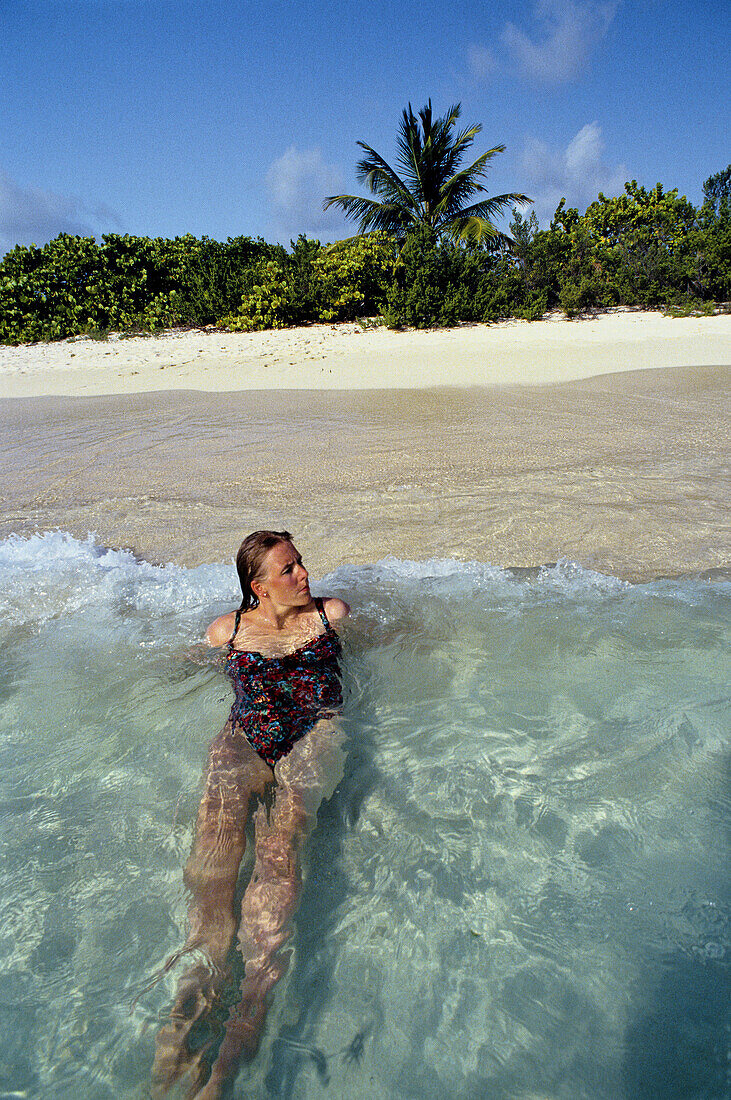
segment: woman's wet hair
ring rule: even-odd
[[[252,533],[242,542],[236,557],[236,565],[242,592],[242,601],[239,609],[240,613],[257,606],[259,601],[251,589],[251,583],[257,579],[261,572],[263,560],[270,549],[282,542],[292,542],[292,535],[287,531],[280,531],[260,530]]]

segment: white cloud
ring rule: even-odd
[[[573,79],[584,67],[591,49],[606,33],[618,5],[618,0],[602,2],[582,2],[578,0],[536,0],[535,17],[541,26],[537,39],[533,39],[513,23],[507,23],[500,39],[512,55],[521,76],[542,82],[557,83]]]
[[[526,144],[522,159],[522,171],[526,181],[526,189],[534,199],[534,209],[542,224],[550,220],[561,198],[565,196],[568,206],[577,207],[582,211],[597,198],[599,191],[612,195],[620,193],[628,177],[625,165],[608,166],[603,162],[604,146],[599,125],[593,122],[582,127],[564,150],[554,150],[538,139],[530,139]]]
[[[78,197],[60,195],[37,188],[22,186],[5,172],[0,169],[0,257],[17,244],[28,245],[34,243],[41,246],[62,232],[85,236],[93,236],[102,231],[109,231],[110,223],[116,228],[121,228],[120,219],[114,212],[104,207],[92,208],[85,205]]]
[[[468,62],[472,75],[477,79],[487,79],[500,69],[514,70],[520,78],[541,83],[561,83],[575,79],[587,64],[591,51],[606,34],[621,0],[536,0],[533,6],[533,32],[529,33],[512,22],[506,23],[498,39],[508,57],[503,64],[489,48],[477,45],[469,46]]]
[[[499,69],[499,63],[494,53],[490,48],[477,44],[473,44],[468,47],[468,63],[471,75],[477,80],[486,80],[493,76]]]
[[[324,212],[322,208],[324,199],[328,196],[341,191],[343,186],[343,175],[337,167],[326,164],[319,149],[300,150],[292,146],[270,166],[267,177],[275,230],[279,239],[286,240],[304,234],[308,236],[325,236],[342,235],[344,225],[342,215],[334,208]]]

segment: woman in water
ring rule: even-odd
[[[341,704],[339,641],[332,624],[348,614],[348,605],[338,598],[312,598],[307,572],[288,532],[257,531],[245,538],[235,559],[243,596],[239,609],[215,619],[205,635],[210,646],[225,647],[225,665],[236,693],[228,722],[210,746],[204,793],[199,807],[194,843],[183,877],[190,892],[189,933],[184,952],[200,950],[207,960],[183,975],[169,1022],[158,1033],[153,1077],[156,1095],[163,1095],[174,1081],[188,1073],[193,1095],[202,1100],[217,1097],[242,1056],[255,1056],[271,990],[286,969],[290,953],[281,950],[291,934],[291,921],[301,889],[300,850],[315,823],[320,801],[330,796],[343,774],[339,732],[331,720]],[[189,1042],[190,1030],[210,1012],[226,979],[226,959],[236,936],[245,967],[240,1000],[230,1012],[222,1042],[207,1082],[202,1084],[207,1043],[196,1053]],[[255,863],[237,918],[234,911],[237,878],[246,843],[245,831],[250,809],[255,803]]]

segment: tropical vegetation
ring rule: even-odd
[[[556,307],[570,316],[618,306],[661,308],[674,313],[711,312],[731,299],[731,166],[706,180],[703,203],[697,208],[676,191],[628,182],[619,196],[600,195],[582,214],[561,201],[548,228],[541,229],[533,212],[527,217],[515,210],[509,227],[510,247],[496,247],[494,238],[459,240],[429,224],[416,224],[399,237],[382,231],[369,232],[330,248],[303,236],[286,247],[243,236],[221,242],[189,235],[173,239],[105,235],[100,241],[64,233],[41,248],[17,246],[0,261],[0,343],[13,344],[88,334],[103,338],[109,331],[152,332],[171,326],[219,326],[241,330],[378,317],[389,325],[422,327],[517,317],[535,319]]]
[[[483,153],[470,165],[462,167],[464,158],[482,128],[480,124],[461,130],[456,129],[462,105],[454,104],[443,118],[433,118],[431,99],[416,117],[410,103],[403,113],[397,136],[399,174],[377,151],[363,141],[357,143],[367,154],[356,166],[357,179],[376,197],[372,198],[343,194],[326,198],[324,208],[336,205],[358,224],[358,232],[382,231],[402,241],[410,231],[425,228],[454,241],[482,243],[489,240],[504,241],[505,237],[491,220],[514,207],[532,201],[523,194],[511,193],[471,201],[487,192],[482,182],[493,158],[506,149],[502,144]]]

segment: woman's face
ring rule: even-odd
[[[301,556],[294,546],[288,542],[282,542],[277,544],[268,551],[263,562],[263,569],[258,581],[263,595],[267,596],[278,606],[306,606],[311,600],[308,577],[308,573],[303,564]]]

